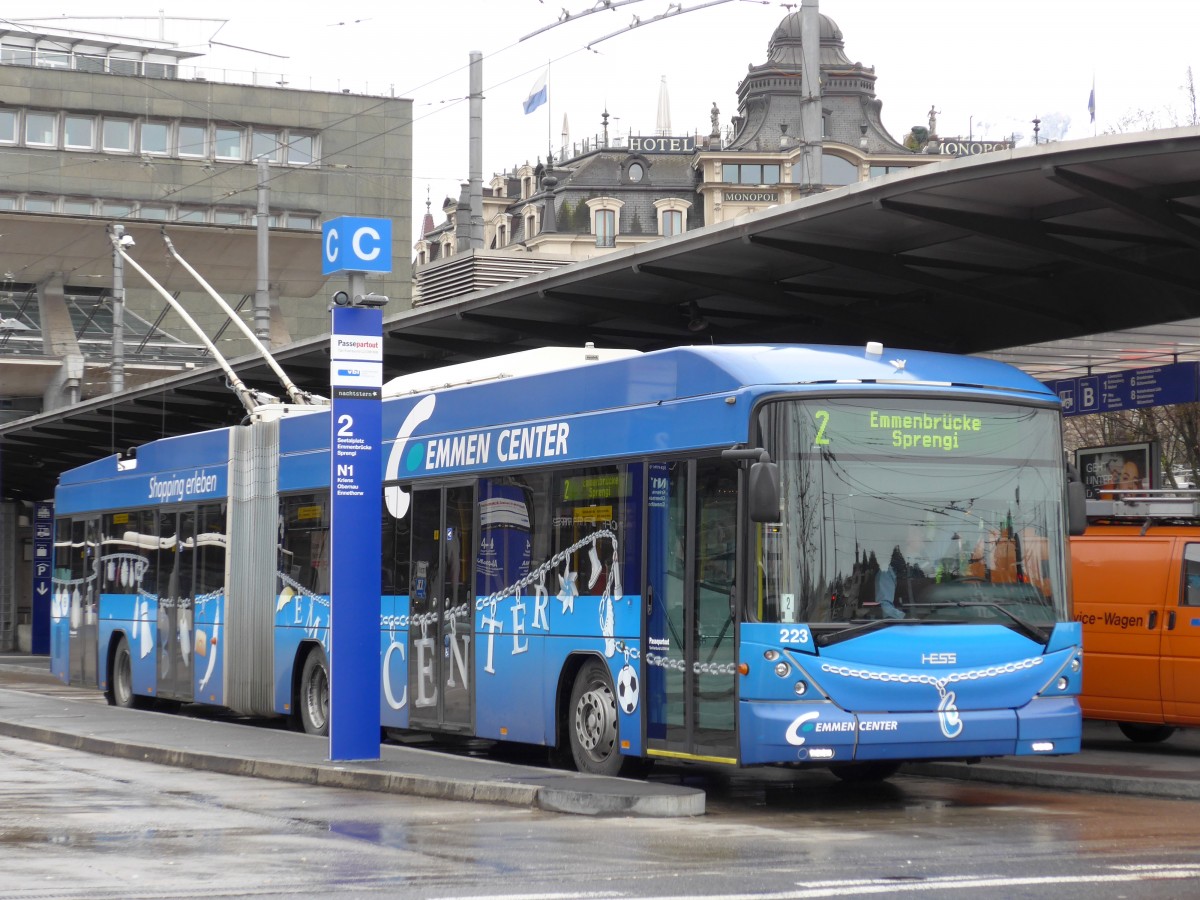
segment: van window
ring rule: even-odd
[[[1184,556],[1185,568],[1184,593],[1182,605],[1189,606],[1200,606],[1200,544],[1191,543],[1185,546]]]

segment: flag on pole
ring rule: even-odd
[[[534,111],[542,105],[546,103],[548,99],[547,75],[544,70],[534,84],[528,96],[523,102],[524,113],[528,114]]]
[[[1095,96],[1094,81],[1089,97],[1088,106],[1091,122],[1095,123]]]

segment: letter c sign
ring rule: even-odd
[[[390,219],[384,219],[342,216],[324,223],[322,227],[322,243],[323,257],[322,274],[330,275],[342,272],[376,272],[387,273],[392,271],[392,223]]]

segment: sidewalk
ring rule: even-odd
[[[73,699],[0,688],[0,734],[106,755],[231,774],[444,799],[508,804],[583,815],[692,816],[704,814],[706,797],[701,790],[671,784],[601,777],[385,744],[379,760],[334,763],[328,759],[329,740],[299,733],[164,713],[108,707],[99,699]],[[1052,789],[1200,800],[1200,729],[1178,731],[1166,743],[1138,745],[1126,739],[1113,723],[1085,722],[1083,752],[1070,756],[988,760],[975,764],[940,762],[906,764],[901,773],[930,777],[964,779]],[[0,669],[48,678],[47,657],[0,653]]]
[[[235,775],[451,800],[498,803],[574,814],[676,817],[703,815],[705,808],[705,793],[694,788],[629,779],[609,778],[383,744],[379,760],[330,762],[328,739],[299,733],[144,710],[129,710],[107,706],[99,699],[73,699],[0,688],[0,734],[104,755]],[[0,668],[47,677],[48,658],[0,652]]]

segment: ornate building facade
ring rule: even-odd
[[[435,302],[525,275],[704,227],[823,191],[940,160],[939,145],[925,129],[915,129],[902,143],[890,134],[882,123],[874,69],[846,56],[843,34],[833,19],[812,10],[808,32],[816,35],[819,78],[810,83],[805,74],[804,19],[808,9],[787,14],[771,35],[765,62],[752,66],[737,88],[737,114],[723,127],[717,103],[711,108],[711,134],[630,136],[608,140],[607,113],[602,114],[602,132],[580,151],[565,150],[558,159],[522,166],[494,177],[484,191],[484,246],[470,247],[466,193],[443,204],[444,221],[436,225],[429,213],[415,248],[414,304]],[[818,159],[819,178],[806,177],[805,159]]]

